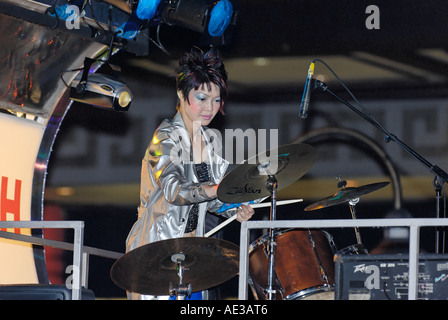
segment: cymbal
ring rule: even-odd
[[[118,287],[131,292],[150,295],[169,295],[170,282],[175,286],[180,283],[177,271],[177,263],[171,259],[173,255],[183,254],[185,258],[181,265],[185,267],[183,277],[184,284],[191,284],[193,292],[205,290],[222,283],[237,275],[239,268],[239,247],[230,242],[214,238],[190,237],[163,240],[147,244],[130,251],[118,259],[111,268],[111,278]]]
[[[268,177],[268,172],[276,177],[277,183],[277,191],[286,187],[300,178],[309,170],[316,159],[316,153],[314,147],[306,144],[290,144],[274,148],[250,158],[237,166],[226,175],[218,186],[217,195],[222,202],[231,203],[242,203],[268,196],[272,193],[266,188],[266,184]]]
[[[388,185],[390,182],[380,182],[366,185],[359,187],[347,187],[342,189],[333,195],[329,197],[323,199],[308,206],[303,210],[310,211],[320,209],[339,204],[350,201],[351,200],[356,199],[362,196],[380,189]]]

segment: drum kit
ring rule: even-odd
[[[169,295],[178,298],[190,297],[191,293],[206,290],[227,281],[238,274],[239,266],[239,247],[232,242],[206,237],[188,237],[163,240],[147,244],[130,251],[118,259],[111,268],[111,278],[117,286],[130,292],[152,295]],[[330,234],[321,230],[306,230],[300,229],[282,230],[271,228],[269,232],[251,244],[249,250],[249,284],[255,299],[272,300],[331,299],[335,281],[333,258],[336,250]],[[270,197],[270,203],[252,205],[252,207],[266,206],[270,207],[270,221],[276,220],[276,206],[298,201],[277,202],[277,191],[283,189],[299,179],[309,170],[316,159],[315,149],[310,145],[298,143],[281,146],[247,160],[229,172],[223,179],[218,188],[218,197],[222,202],[236,204],[246,203],[258,199]],[[358,187],[347,187],[345,182],[341,181],[337,186],[341,189],[336,193],[306,207],[305,212],[349,202],[352,219],[356,219],[355,206],[360,197],[385,187],[389,182],[376,183]],[[343,249],[345,253],[354,254],[367,253],[363,246],[358,228],[355,228],[357,244]]]

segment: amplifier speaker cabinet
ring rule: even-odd
[[[361,254],[357,255],[335,255],[335,300],[408,300],[408,286],[409,262],[407,254],[384,254],[378,255]],[[419,261],[418,284],[417,300],[448,300],[448,255],[444,254],[421,254]]]
[[[65,285],[51,285],[29,284],[20,284],[18,285],[0,285],[0,300],[72,300],[72,290],[67,288]],[[81,300],[94,300],[95,298],[93,291],[83,288],[81,291]]]

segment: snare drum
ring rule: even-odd
[[[277,300],[297,300],[307,298],[311,299],[334,300],[334,264],[333,260],[334,250],[330,240],[331,236],[326,232],[315,230],[292,229],[292,230],[276,231],[276,238],[274,286]],[[266,290],[268,286],[269,233],[254,241],[249,247],[249,277],[248,282],[255,299],[263,300],[267,298]]]

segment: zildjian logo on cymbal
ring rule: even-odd
[[[228,192],[226,193],[229,195],[236,195],[255,194],[259,194],[261,193],[261,189],[255,189],[251,186],[247,184],[243,187],[239,187],[241,186],[235,187],[235,186]]]

